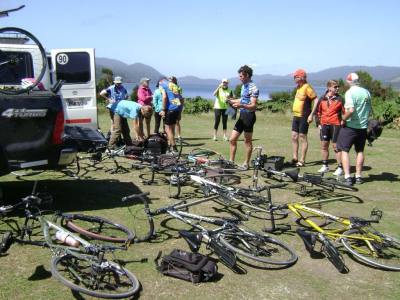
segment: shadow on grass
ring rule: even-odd
[[[51,194],[54,200],[52,210],[59,210],[63,212],[74,211],[82,211],[99,210],[127,206],[120,200],[125,196],[142,192],[136,185],[131,182],[121,182],[117,180],[87,180],[43,180],[38,182],[37,192],[47,192]],[[14,203],[31,193],[33,186],[33,181],[21,181],[17,182],[2,182],[1,184],[7,203]],[[137,204],[142,205],[139,199],[133,202],[129,202],[129,206]]]
[[[369,175],[369,177],[364,178],[364,181],[367,182],[380,181],[399,182],[400,180],[399,176],[400,175],[387,172],[382,172],[381,174],[373,175]]]
[[[40,265],[36,267],[34,273],[27,279],[30,281],[42,280],[47,279],[53,276],[51,272],[46,270],[43,265]]]

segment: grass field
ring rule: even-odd
[[[166,217],[157,217],[156,222],[158,237],[153,242],[134,245],[127,251],[116,254],[119,258],[129,261],[126,267],[136,274],[142,285],[139,297],[145,299],[335,299],[400,299],[400,273],[378,270],[356,262],[343,251],[343,255],[350,272],[346,274],[340,274],[327,259],[311,259],[300,238],[293,231],[277,236],[288,243],[297,253],[300,258],[296,264],[286,269],[276,270],[264,268],[253,268],[243,265],[247,274],[235,274],[219,263],[220,278],[216,281],[197,285],[162,276],[155,269],[154,260],[160,249],[165,253],[175,248],[188,249],[184,241],[178,238],[177,228],[187,228]],[[150,186],[142,185],[140,175],[146,171],[135,171],[125,174],[109,174],[104,170],[113,166],[110,161],[99,170],[87,168],[83,177],[78,181],[59,172],[49,172],[17,179],[12,175],[2,177],[0,183],[7,202],[29,193],[34,179],[40,179],[39,188],[49,192],[55,197],[55,208],[64,211],[80,211],[109,218],[138,229],[143,224],[142,220],[134,219],[129,211],[120,201],[123,196],[141,191],[151,191],[151,208],[159,207],[175,201],[168,198],[168,186],[161,184]],[[372,208],[377,207],[384,211],[383,221],[376,227],[382,231],[400,237],[399,206],[400,184],[398,154],[400,147],[399,131],[384,130],[383,135],[370,147],[366,147],[365,184],[359,186],[359,192],[354,193],[361,201],[325,204],[323,210],[341,215],[367,217]],[[52,278],[50,272],[50,253],[48,249],[30,246],[13,245],[6,255],[0,257],[0,299],[72,299],[78,296]],[[266,114],[259,112],[254,134],[254,145],[262,145],[268,155],[282,155],[291,160],[290,125],[290,116],[281,114]],[[204,147],[213,149],[228,157],[229,145],[226,141],[211,141],[213,121],[212,113],[195,116],[183,115],[183,136],[192,146],[183,148],[185,153],[192,147]],[[310,143],[307,165],[302,171],[315,172],[320,166],[318,131],[314,126],[309,133]],[[193,208],[192,212],[208,215],[226,214],[222,207],[211,201]],[[303,199],[292,189],[273,191],[273,201],[281,203]],[[109,122],[105,114],[100,114],[100,120],[103,130],[107,129]],[[261,230],[266,224],[261,221],[251,221],[249,226]],[[200,197],[188,186],[183,193],[188,197]],[[238,151],[238,163],[243,159],[243,142],[240,141]],[[133,213],[141,211],[141,204],[132,205]],[[251,176],[244,176],[242,185],[247,187]],[[295,225],[293,217],[289,216],[284,222]],[[231,120],[228,125],[230,130],[234,125]],[[129,166],[130,161],[123,161],[124,166]],[[201,252],[210,253],[203,247]],[[146,257],[148,262],[139,262]]]

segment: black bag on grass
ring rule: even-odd
[[[159,265],[158,261],[161,255],[161,251],[156,259],[157,270],[161,273],[165,275],[181,279],[195,283],[210,281],[217,273],[217,264],[206,256],[199,253],[193,253],[178,249],[174,249],[169,255],[163,256]]]
[[[146,139],[145,144],[146,151],[151,153],[154,154],[165,154],[167,150],[168,146],[168,142],[167,138],[165,134],[152,134]]]
[[[382,124],[379,120],[373,119],[372,119],[368,121],[367,136],[368,145],[371,146],[372,146],[372,142],[377,139],[379,138],[382,133],[383,129],[383,125]]]

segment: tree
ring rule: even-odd
[[[138,100],[137,94],[139,86],[137,85],[135,85],[132,90],[131,96],[130,97],[132,101],[137,102]]]
[[[99,93],[104,89],[113,84],[113,72],[111,69],[107,68],[102,68],[101,73],[101,77],[98,82],[96,86],[96,92]]]
[[[241,92],[242,84],[238,84],[238,86],[237,84],[233,92],[235,98],[240,98],[241,96]]]

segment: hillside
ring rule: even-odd
[[[317,72],[308,73],[309,80],[314,84],[323,85],[330,79],[335,79],[344,78],[348,73],[360,70],[368,72],[373,78],[378,80],[387,85],[391,84],[396,87],[400,87],[400,67],[378,66],[340,66],[322,70]],[[162,74],[153,67],[141,63],[127,64],[115,59],[99,57],[96,60],[96,74],[98,79],[103,67],[111,69],[115,75],[123,76],[126,82],[138,83],[141,77],[149,77],[154,83]],[[293,84],[293,80],[290,74],[283,76],[268,74],[256,75],[252,78],[258,85],[280,85],[289,86]],[[218,84],[221,79],[205,79],[194,76],[185,76],[179,78],[179,82],[184,85],[205,85],[214,86]],[[237,77],[230,77],[231,85],[235,85],[239,83]]]

